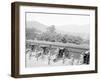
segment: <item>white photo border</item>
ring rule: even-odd
[[[20,47],[19,56],[19,61],[20,59],[19,64],[20,65],[19,68],[20,68],[19,72],[20,76],[22,74],[33,74],[48,73],[63,72],[71,72],[80,71],[84,71],[95,70],[95,10],[90,10],[80,9],[66,8],[62,8],[46,7],[30,6],[20,6],[19,9],[20,10],[19,13],[20,11],[19,15],[20,13],[19,20],[20,22],[19,27],[20,33],[19,38],[20,36],[19,40],[20,38],[19,49]],[[35,68],[37,67],[29,68],[25,68],[25,12],[43,12],[58,13],[67,13],[78,14],[76,13],[81,14],[90,15],[90,57],[91,55],[90,60],[90,64],[88,65],[82,65],[74,66],[76,65],[72,66],[61,66],[45,67],[41,67],[37,68],[39,67]]]

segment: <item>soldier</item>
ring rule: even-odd
[[[35,45],[31,45],[31,51],[34,51],[35,47]]]
[[[84,53],[83,60],[83,64],[89,64],[90,58],[90,53],[91,52],[87,51]]]

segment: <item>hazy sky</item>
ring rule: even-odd
[[[68,31],[77,32],[78,30],[78,33],[81,32],[79,33],[84,32],[89,33],[89,28],[90,30],[89,26],[90,16],[76,15],[64,15],[54,14],[50,14],[36,13],[27,13],[26,16],[26,20],[29,21],[37,21],[43,24],[48,26],[53,25],[55,25],[58,30],[66,31],[67,29],[67,27],[62,28],[61,26],[70,25],[70,26],[73,25],[71,26],[75,25],[75,27],[71,27],[71,30]],[[80,26],[82,27],[79,27]]]
[[[33,13],[27,13],[26,16],[27,16],[27,20],[30,21],[38,21],[46,25],[55,25],[59,26],[60,25],[64,25],[75,24],[78,25],[76,24],[81,25],[89,24],[89,19],[90,17],[89,16],[75,15],[66,15],[52,14],[47,14]]]

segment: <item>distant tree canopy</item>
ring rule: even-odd
[[[39,31],[34,28],[30,29],[26,29],[26,39],[33,39],[34,41],[34,39],[46,41],[55,42],[69,43],[79,44],[84,43],[89,43],[89,40],[83,40],[80,36],[76,36],[65,34],[58,33],[57,34],[56,29],[54,25],[51,25],[51,26],[47,28],[45,32],[43,32]]]
[[[56,41],[56,36],[57,34],[55,30],[56,30],[54,25],[53,25],[49,27],[48,27],[46,32],[43,32],[41,38],[42,36],[43,40],[54,42]]]

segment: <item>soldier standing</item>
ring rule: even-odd
[[[84,57],[83,62],[85,64],[89,64],[90,58],[90,52],[88,51],[87,50],[84,54],[84,55],[83,59]]]

